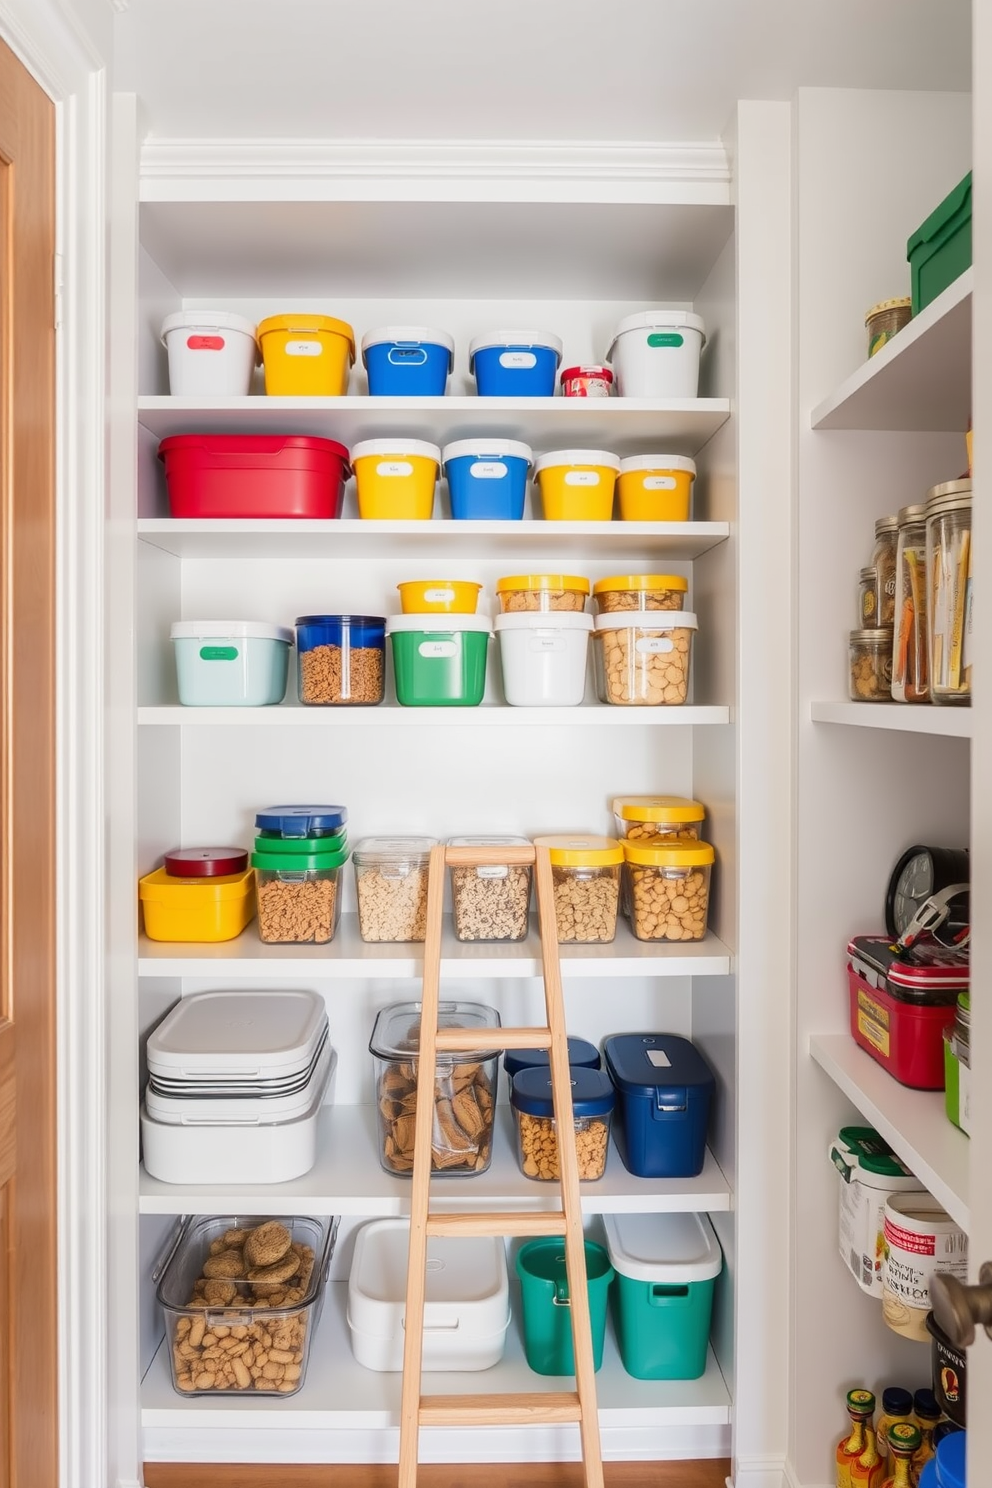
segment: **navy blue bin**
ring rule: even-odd
[[[470,372],[476,378],[478,396],[533,397],[549,397],[554,396],[558,369],[563,349],[561,340],[551,333],[512,330],[493,332],[478,336],[470,342]]]
[[[520,520],[523,516],[528,473],[532,462],[532,451],[526,444],[504,439],[458,440],[443,447],[442,460],[449,488],[453,518],[463,520]]]
[[[701,1054],[688,1039],[668,1034],[627,1034],[608,1037],[603,1046],[604,1062],[618,1095],[614,1124],[614,1140],[626,1169],[638,1177],[679,1178],[696,1176],[703,1168],[715,1077]]]
[[[368,375],[369,393],[373,396],[444,396],[453,361],[454,341],[446,332],[427,327],[401,326],[381,328],[367,333],[362,339],[362,358]]]

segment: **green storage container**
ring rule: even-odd
[[[970,1137],[971,1118],[970,1031],[970,993],[961,993],[957,998],[956,1022],[944,1029],[945,1110],[950,1121]]]
[[[575,1374],[564,1244],[560,1238],[530,1241],[519,1250],[516,1261],[516,1271],[521,1283],[522,1314],[525,1354],[530,1369],[540,1374],[555,1376]],[[614,1273],[607,1251],[594,1242],[585,1241],[585,1254],[594,1364],[596,1371],[601,1367],[605,1337],[608,1292]]]
[[[705,1370],[715,1280],[722,1268],[722,1253],[707,1217],[696,1213],[610,1214],[604,1217],[609,1256],[617,1276],[613,1303],[614,1319],[621,1359],[627,1373],[638,1379],[697,1379]]]
[[[397,699],[403,706],[478,706],[484,695],[488,648],[492,636],[491,621],[484,616],[455,614],[440,616],[421,614],[405,614],[387,619],[386,632],[391,642]]]
[[[915,316],[936,298],[972,264],[972,175],[970,171],[907,241],[907,255],[911,270],[912,311]]]

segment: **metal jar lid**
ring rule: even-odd
[[[920,503],[903,507],[898,514],[898,522],[901,526],[923,521],[926,513],[926,503]]]
[[[941,515],[956,511],[970,510],[972,494],[972,483],[970,479],[965,479],[938,484],[929,490],[925,510],[927,520],[936,515]]]
[[[893,514],[882,517],[876,520],[875,525],[875,534],[876,538],[889,533],[896,533],[898,526],[898,517]]]
[[[876,569],[872,564],[861,569],[859,577],[861,583],[865,583],[874,581],[876,577]]]
[[[850,632],[850,642],[864,644],[882,644],[891,646],[893,638],[893,627],[886,627],[882,628],[871,628],[854,630]]]

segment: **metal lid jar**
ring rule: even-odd
[[[925,509],[927,594],[930,598],[927,619],[931,699],[936,704],[971,704],[971,636],[972,580],[971,519],[972,484],[969,479],[938,484],[929,490]]]
[[[894,701],[916,703],[929,702],[929,669],[926,621],[927,599],[925,536],[925,504],[916,504],[900,509],[896,549],[895,610],[896,621],[893,645],[891,693]]]

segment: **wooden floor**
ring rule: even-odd
[[[396,1488],[396,1465],[342,1465],[324,1466],[144,1464],[145,1488]],[[424,1465],[419,1471],[419,1488],[505,1488],[508,1483],[515,1488],[583,1488],[581,1463],[498,1464]],[[606,1488],[724,1488],[730,1471],[729,1458],[703,1461],[605,1463]]]

